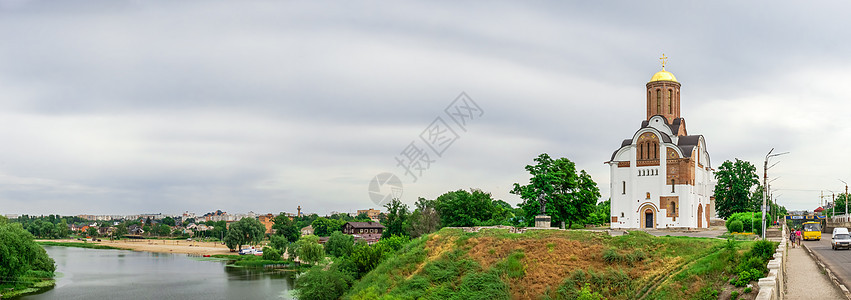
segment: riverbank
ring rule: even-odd
[[[36,240],[40,243],[46,243],[43,245],[49,245],[49,243],[55,243],[55,245],[63,246],[76,247],[75,244],[84,245],[100,245],[114,248],[138,251],[165,253],[174,253],[198,255],[235,255],[226,246],[219,243],[213,242],[184,241],[176,240],[122,240],[114,241],[104,240],[101,242],[82,241],[70,239],[63,240]],[[82,246],[81,247],[90,248],[93,246]]]
[[[0,299],[13,298],[33,294],[39,293],[52,288],[55,286],[55,281],[53,272],[37,271],[30,271],[23,276],[17,279],[15,283],[0,284]]]

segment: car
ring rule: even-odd
[[[833,250],[837,250],[843,248],[847,249],[851,249],[851,235],[846,228],[835,228],[833,232],[834,232],[831,239],[831,246]]]

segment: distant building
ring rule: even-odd
[[[311,225],[308,226],[301,229],[301,235],[303,236],[310,235],[314,234],[314,229]]]
[[[17,214],[6,214],[5,216],[6,218],[12,220],[12,219],[16,219],[20,216]]]
[[[274,224],[273,220],[275,216],[273,214],[269,213],[268,214],[259,216],[258,219],[265,227],[266,229],[266,234],[273,234],[275,230],[271,229]]]
[[[343,233],[350,234],[382,234],[385,227],[379,223],[375,222],[347,222],[343,227]]]
[[[144,231],[140,225],[133,224],[128,227],[128,233],[132,235],[140,235],[144,233]]]
[[[376,210],[371,208],[367,210],[358,210],[357,213],[358,215],[365,214],[372,220],[376,222],[380,221],[379,220],[379,217],[381,213],[380,210]]]

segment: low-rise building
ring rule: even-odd
[[[385,227],[377,222],[347,222],[343,227],[343,233],[350,234],[382,234]]]
[[[371,209],[365,210],[357,210],[357,215],[365,214],[372,220],[375,222],[379,222],[379,217],[381,213],[380,210],[378,210],[370,208]]]
[[[275,216],[273,214],[269,213],[267,214],[258,216],[258,220],[265,226],[266,230],[265,234],[274,234],[274,229],[273,231],[272,227],[274,224],[274,220]]]
[[[308,226],[301,229],[301,235],[303,236],[310,235],[314,234],[314,229],[311,225]]]

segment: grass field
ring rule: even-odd
[[[413,241],[354,284],[344,299],[535,299],[716,299],[719,292],[732,287],[729,282],[733,275],[731,265],[736,261],[722,258],[727,241],[709,238],[669,237],[657,237],[638,231],[623,236],[613,237],[600,232],[547,230],[513,234],[505,230],[484,230],[478,233],[466,233],[457,229],[444,229],[436,233]],[[736,253],[746,252],[753,242],[731,242]]]

